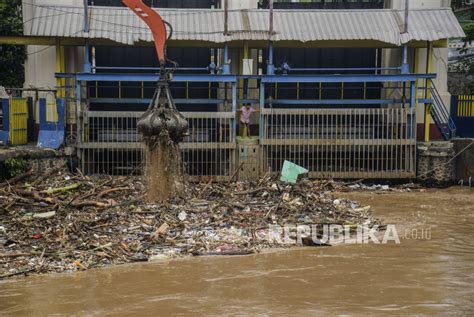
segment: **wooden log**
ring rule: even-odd
[[[31,169],[26,172],[16,176],[2,183],[1,184],[2,187],[8,185],[13,185],[21,181],[22,180],[27,178],[33,175],[34,172],[33,169]]]
[[[85,201],[80,201],[71,203],[71,206],[78,208],[83,207],[89,207],[104,208],[108,207],[112,204],[97,201],[87,200]]]
[[[74,183],[74,184],[63,187],[57,188],[52,188],[45,190],[41,191],[41,193],[51,194],[63,192],[69,191],[77,188],[81,186],[81,183]]]
[[[25,197],[30,197],[34,199],[35,201],[44,202],[49,204],[53,204],[57,203],[56,199],[55,199],[51,197],[42,197],[39,193],[35,191],[32,191],[22,190],[19,189],[15,191],[17,194]]]
[[[0,258],[9,258],[25,256],[30,256],[33,254],[29,253],[0,253]]]
[[[97,197],[100,198],[110,193],[120,191],[128,190],[130,188],[126,187],[116,187],[118,188],[113,188],[104,190],[99,193]]]
[[[163,234],[168,230],[169,226],[165,221],[163,224],[161,224],[159,228],[152,234],[151,239],[154,240],[155,240]]]

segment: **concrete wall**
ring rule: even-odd
[[[54,46],[45,46],[29,45],[27,48],[27,59],[25,63],[25,88],[32,87],[53,89],[56,84],[54,77],[55,67],[56,69],[55,58],[56,54]],[[34,5],[44,4],[44,1],[36,0],[30,0],[26,1],[23,1],[23,21],[30,21],[32,18],[36,9]]]
[[[55,63],[56,53],[55,46],[43,46],[29,45],[27,48],[27,52],[28,56],[25,65],[25,87],[34,87],[39,88],[54,89],[56,82],[54,75],[56,67],[56,61]]]
[[[25,63],[25,79],[24,88],[34,88],[49,89],[54,90],[57,84],[55,79],[56,65],[56,46],[27,45],[27,59]],[[65,5],[82,6],[83,0],[28,0],[23,2],[23,21],[30,21],[34,15],[35,5]],[[65,72],[77,72],[81,70],[84,58],[84,51],[82,47],[75,47],[69,46],[65,48]],[[51,93],[45,92],[39,92],[37,96],[46,98],[50,104],[54,101],[54,97]],[[35,92],[25,92],[24,95],[29,96],[35,95]],[[36,107],[35,116],[37,120],[39,116],[38,107]],[[68,122],[72,121],[68,117]],[[51,115],[48,111],[47,116]],[[67,113],[73,113],[72,110]]]

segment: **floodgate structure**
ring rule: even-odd
[[[166,57],[179,65],[173,74],[171,89],[176,105],[189,122],[189,134],[180,145],[186,173],[195,180],[228,180],[238,169],[240,178],[256,178],[265,174],[279,172],[286,159],[309,170],[309,177],[356,178],[415,178],[417,174],[417,145],[435,140],[450,141],[457,133],[451,110],[451,97],[447,91],[448,40],[465,36],[447,1],[381,1],[377,0],[284,2],[280,1],[182,1],[153,1],[162,17],[172,26]],[[39,130],[40,143],[55,146],[62,144],[75,149],[79,168],[85,173],[132,174],[142,171],[142,144],[135,124],[149,104],[156,86],[159,64],[153,48],[153,38],[146,25],[118,1],[38,1],[23,2],[24,36],[0,37],[0,43],[29,45],[25,85],[22,90],[22,97],[3,99],[3,138],[7,143],[23,142],[28,119],[38,122],[33,128]],[[242,138],[239,121],[241,108],[249,103],[256,111],[250,117],[249,136]],[[7,119],[6,111],[20,119],[28,109],[34,113],[22,123]],[[12,106],[22,102],[23,108]]]

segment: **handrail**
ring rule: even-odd
[[[449,112],[446,107],[434,83],[431,84],[430,90],[433,102],[433,105],[430,112],[436,124],[440,130],[441,134],[447,139],[448,139],[454,136],[456,128],[455,124],[451,117]]]
[[[449,127],[452,130],[456,129],[456,127],[453,120],[452,119],[449,112],[445,106],[440,95],[439,96],[439,92],[434,84],[432,84],[432,92],[439,104],[439,110],[441,110],[442,114],[446,120]]]

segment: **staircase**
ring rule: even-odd
[[[430,113],[437,127],[445,140],[447,141],[454,137],[456,133],[456,127],[454,122],[450,115],[450,114],[445,105],[437,89],[433,83],[430,89],[433,102]]]

